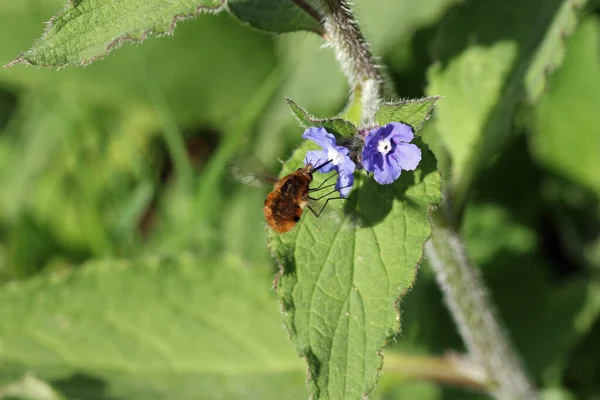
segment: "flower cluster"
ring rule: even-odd
[[[373,173],[376,181],[381,184],[389,184],[395,181],[401,174],[401,170],[415,170],[421,159],[421,150],[415,145],[410,143],[414,137],[412,128],[408,125],[397,122],[392,122],[387,125],[370,130],[365,137],[362,152],[362,164],[365,170]],[[323,128],[307,128],[302,137],[316,142],[323,150],[308,151],[305,158],[305,165],[310,164],[314,166],[324,165],[319,171],[325,173],[335,170],[338,174],[338,178],[335,187],[342,197],[346,198],[354,182],[354,173],[356,166],[349,156],[350,152],[348,148],[336,144],[336,138]]]
[[[320,172],[327,173],[335,170],[339,175],[335,185],[335,190],[339,191],[342,198],[347,196],[354,182],[355,163],[349,158],[349,150],[345,147],[336,145],[336,140],[334,136],[326,131],[323,127],[318,128],[310,128],[305,131],[302,137],[316,142],[323,150],[310,151],[306,153],[305,161],[305,165],[310,164],[314,166],[324,166],[319,169]]]

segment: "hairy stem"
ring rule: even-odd
[[[435,356],[415,355],[392,353],[388,353],[385,358],[384,373],[383,377],[388,381],[397,382],[420,380],[436,382],[444,384],[463,387],[478,391],[487,391],[494,386],[494,382],[490,381],[484,370],[480,366],[469,359],[461,355],[452,353],[442,356]]]
[[[325,0],[326,8],[324,22],[325,30],[330,44],[334,49],[337,59],[349,81],[353,93],[360,93],[361,99],[361,125],[372,125],[381,97],[384,80],[381,73],[381,69],[374,59],[368,43],[364,38],[347,2],[343,0]]]
[[[502,329],[484,285],[478,275],[477,271],[469,262],[464,245],[460,237],[452,228],[452,223],[456,218],[444,209],[440,209],[433,230],[432,238],[425,244],[425,252],[435,271],[437,279],[456,324],[474,362],[482,368],[486,375],[493,383],[493,389],[488,390],[499,400],[532,400],[537,398],[536,392],[528,379],[520,360]],[[384,87],[386,82],[382,76],[382,70],[375,61],[368,44],[362,35],[350,8],[345,0],[321,0],[326,7],[324,21],[326,36],[335,51],[338,60],[351,85],[353,95],[361,96],[361,126],[371,124],[384,90],[392,91]]]
[[[425,253],[435,272],[438,283],[443,292],[445,300],[473,360],[485,370],[488,376],[495,381],[497,386],[491,391],[496,399],[511,400],[537,399],[536,393],[526,375],[520,360],[499,323],[487,291],[480,278],[478,272],[468,259],[464,245],[461,239],[448,222],[443,210],[438,210],[432,236],[425,246]]]

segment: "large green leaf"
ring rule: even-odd
[[[270,231],[270,246],[281,267],[281,273],[277,282],[277,290],[285,312],[285,323],[299,353],[308,362],[310,391],[315,398],[330,399],[357,399],[369,393],[375,385],[382,362],[380,351],[383,345],[399,331],[398,299],[411,287],[417,267],[422,257],[422,246],[431,233],[429,215],[432,205],[438,203],[440,196],[440,176],[431,153],[425,149],[420,167],[415,172],[404,172],[395,184],[383,186],[361,173],[347,202],[333,201],[318,219],[308,212],[291,232],[280,235]],[[301,165],[305,152],[315,145],[306,141],[286,164],[283,173],[288,173]],[[322,177],[314,180],[317,186]]]
[[[296,31],[310,31],[323,35],[324,29],[321,24],[321,17],[317,10],[305,1],[279,0],[227,0],[229,10],[238,18],[256,28],[270,32],[280,33]]]
[[[596,17],[590,17],[572,37],[564,64],[551,79],[549,89],[534,110],[534,123],[532,128],[531,149],[539,162],[556,173],[572,180],[600,196],[600,128],[596,114],[600,107],[600,20]]]
[[[544,70],[551,69],[562,59],[556,55],[563,50],[564,43],[557,32],[570,33],[578,9],[586,0],[541,0],[511,1],[493,0],[484,2],[468,2],[453,13],[439,34],[434,53],[440,60],[429,71],[429,85],[427,93],[446,95],[446,100],[438,105],[436,124],[438,134],[445,144],[452,159],[453,200],[461,207],[469,187],[478,170],[492,158],[503,145],[510,132],[510,126],[517,104],[524,98],[534,101],[543,86],[539,65],[545,65]]]
[[[150,258],[131,261],[98,261],[82,266],[80,270],[42,277],[21,284],[9,284],[0,288],[0,360],[0,384],[28,372],[34,372],[70,398],[101,399],[113,398],[140,399],[217,399],[250,398],[297,399],[306,397],[302,364],[289,345],[270,289],[270,277],[253,268],[243,267],[235,259],[204,260],[186,254],[173,258]]]
[[[151,35],[163,35],[172,33],[177,23],[182,20],[194,17],[201,13],[221,11],[226,0],[186,0],[174,2],[168,2],[157,0],[108,0],[74,0],[67,2],[65,8],[49,21],[42,37],[27,51],[7,65],[9,66],[20,63],[43,66],[85,65],[105,56],[112,50],[125,42],[142,41]]]

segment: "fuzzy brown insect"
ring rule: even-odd
[[[266,219],[271,228],[278,233],[284,233],[290,231],[300,219],[309,199],[309,186],[313,179],[314,168],[310,163],[304,167],[297,169],[294,173],[287,175],[279,180],[272,191],[270,192],[265,201],[263,211]]]
[[[308,206],[309,200],[319,200],[310,198],[309,193],[321,189],[322,185],[316,189],[310,189],[309,186],[313,179],[313,173],[332,161],[328,161],[316,167],[309,164],[284,177],[277,181],[274,188],[267,197],[264,204],[263,212],[270,227],[275,231],[279,233],[286,233],[293,229],[302,216],[305,207],[307,207],[318,217],[320,213],[316,213]]]

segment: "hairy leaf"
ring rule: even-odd
[[[270,32],[280,33],[296,31],[310,31],[323,35],[324,29],[321,24],[321,18],[316,10],[305,1],[279,0],[228,0],[228,7],[231,12],[242,21],[248,23],[252,26],[259,29]]]
[[[542,164],[553,171],[578,183],[600,196],[600,127],[596,115],[600,107],[600,20],[596,17],[590,17],[573,36],[564,64],[551,79],[549,89],[535,109],[533,131],[531,146],[533,153]]]
[[[514,1],[509,4],[501,0],[493,0],[484,2],[468,2],[453,13],[439,34],[434,52],[440,59],[429,71],[429,85],[427,93],[442,93],[447,98],[437,108],[436,128],[452,159],[452,169],[453,198],[457,206],[461,206],[471,183],[478,170],[493,157],[502,146],[511,131],[510,126],[517,104],[528,95],[534,100],[540,84],[531,82],[540,63],[556,65],[555,54],[563,44],[555,35],[556,30],[567,32],[572,25],[571,18],[564,18],[564,14],[574,14],[583,1],[571,0],[540,0]]]
[[[383,345],[399,331],[399,299],[411,286],[422,255],[422,246],[431,233],[429,215],[432,205],[438,203],[440,196],[440,175],[430,152],[425,149],[420,167],[414,172],[404,172],[398,181],[391,185],[379,185],[371,178],[361,174],[347,201],[331,201],[319,219],[307,212],[292,232],[280,235],[270,232],[270,246],[281,267],[281,272],[276,285],[284,311],[285,323],[300,355],[306,359],[309,367],[309,390],[316,399],[358,399],[372,391],[376,383],[382,360],[380,351]],[[315,148],[313,143],[305,142],[287,163],[282,173],[288,173],[300,165],[306,151]],[[323,177],[319,176],[314,185],[318,185]]]
[[[98,261],[82,266],[80,270],[42,277],[24,283],[4,285],[0,290],[0,320],[11,322],[0,324],[0,357],[2,361],[0,380],[4,381],[30,371],[48,381],[68,398],[103,399],[113,398],[178,399],[282,398],[295,399],[306,397],[302,364],[287,342],[278,311],[269,290],[271,280],[254,268],[243,267],[233,259],[201,260],[188,254],[173,258],[150,258],[133,261]]]
[[[375,117],[377,123],[381,126],[385,125],[391,122],[401,122],[410,125],[415,132],[419,131],[424,123],[428,120],[436,103],[441,98],[438,96],[428,97],[428,98],[409,100],[404,100],[400,102],[383,103],[378,110]]]
[[[10,66],[20,63],[43,66],[85,65],[105,56],[125,42],[132,41],[136,42],[145,40],[148,36],[171,34],[179,21],[194,17],[201,13],[221,11],[226,0],[186,0],[174,2],[168,2],[157,0],[137,0],[132,1],[112,0],[69,0],[65,8],[50,20],[43,35],[31,48],[6,66]]]
[[[287,101],[293,113],[303,127],[307,128],[312,127],[324,127],[328,131],[335,134],[343,138],[350,138],[357,134],[357,128],[350,122],[341,118],[326,118],[320,119],[311,115],[301,107],[297,105],[294,101],[287,99]]]

